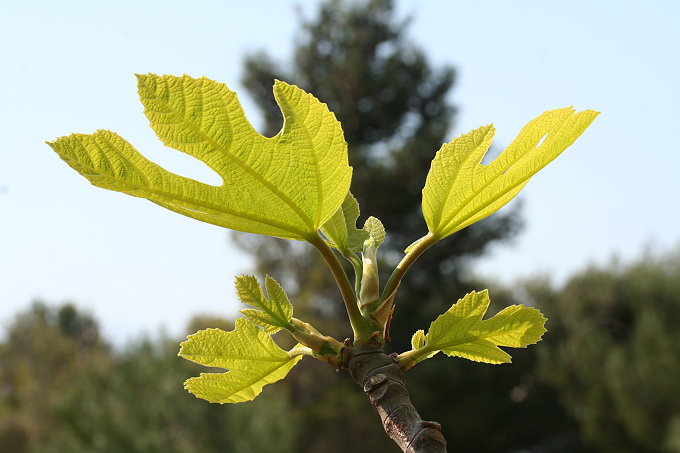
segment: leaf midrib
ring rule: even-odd
[[[246,172],[259,182],[266,188],[292,209],[296,214],[310,230],[304,233],[310,233],[316,230],[310,219],[304,213],[287,195],[280,191],[275,186],[265,179],[256,171],[232,154],[231,150],[224,147],[216,142],[206,134],[198,127],[183,114],[175,111],[171,109],[169,103],[161,98],[155,96],[149,99],[157,100],[171,112],[177,115],[183,121],[176,123],[162,123],[165,124],[183,124],[203,139],[215,149],[219,150]],[[204,94],[202,89],[198,89],[201,99]],[[222,103],[225,104],[223,96],[220,96]],[[226,181],[223,181],[223,187],[226,186]],[[158,113],[166,113],[164,112],[155,110]],[[264,140],[273,140],[278,137],[273,138]],[[233,130],[230,123],[229,128]],[[167,81],[164,81],[167,87]],[[231,135],[233,138],[233,131]],[[184,88],[182,83],[182,89]]]
[[[181,356],[186,359],[190,360],[203,365],[213,367],[213,365],[207,365],[192,359],[197,358],[215,359],[219,358],[225,360],[234,360],[262,362],[279,362],[288,360],[290,357],[286,355],[278,358],[274,357],[268,357],[244,355],[236,356],[221,354],[192,354],[182,353]],[[228,370],[231,368],[220,366],[216,366],[219,368],[223,368]]]
[[[114,175],[110,175],[100,172],[98,168],[94,167],[94,162],[87,166],[92,174],[112,181],[119,184],[123,183],[132,190],[143,190],[167,200],[171,203],[175,200],[191,205],[220,212],[267,225],[303,237],[307,232],[292,228],[288,225],[268,219],[260,217],[254,214],[241,212],[234,210],[229,210],[222,206],[209,203],[204,199],[190,198],[174,193],[154,188],[153,186],[149,185],[147,175],[138,167],[136,163],[127,156],[120,152],[116,154],[140,175],[147,185],[136,184],[126,179],[118,178]],[[101,134],[98,136],[115,150],[118,148],[104,135]],[[93,141],[94,146],[96,146],[102,156],[106,158],[112,168],[110,161],[107,155],[95,141]],[[161,169],[166,172],[172,174],[166,170]]]
[[[321,176],[316,148],[313,144],[313,141],[311,135],[304,122],[301,119],[298,126],[304,131],[305,136],[307,139],[314,158],[313,159],[315,169],[316,179],[318,182],[318,186],[316,218],[316,223],[320,226],[321,222],[320,220],[322,212],[323,198],[323,183]],[[285,104],[288,108],[292,110],[290,103],[288,103],[286,97],[281,95],[280,101]],[[306,109],[305,117],[309,114],[309,108]],[[321,121],[323,121],[323,117],[321,117]]]
[[[472,343],[478,340],[485,340],[489,338],[493,337],[502,333],[506,334],[519,329],[514,329],[507,331],[495,331],[485,335],[483,334],[469,337],[457,342],[443,343],[433,345],[426,343],[425,348],[431,347],[429,349],[432,351],[439,350],[443,351],[444,349],[461,345],[466,344]],[[480,324],[484,321],[480,321],[476,325]],[[498,347],[500,345],[494,344]]]
[[[449,179],[451,183],[441,203],[441,207],[445,207],[453,191],[455,184],[455,180],[459,175],[461,171],[463,165],[462,164],[468,160],[473,153],[471,151],[468,155],[454,171],[453,175]],[[437,210],[437,224],[442,225],[442,217],[443,209]],[[484,140],[491,129],[489,129],[482,139],[479,144],[474,147],[474,150],[477,150],[484,142]],[[448,221],[444,221],[443,223],[445,227],[447,222]]]
[[[496,181],[503,177],[509,169],[517,164],[521,160],[525,158],[533,149],[539,149],[534,147],[529,149],[511,162],[501,170],[500,174],[494,177],[486,184],[482,187],[472,196],[467,198],[461,205],[461,209],[445,218],[444,223],[445,227],[473,200],[478,196],[488,187]],[[518,182],[503,190],[488,202],[484,203],[474,212],[464,219],[461,220],[450,228],[454,228],[463,223],[499,199],[504,195],[521,184],[529,180],[536,172],[534,172],[527,177],[522,179]],[[550,130],[546,133],[558,133],[564,126],[567,121],[568,117],[561,121],[561,125],[555,130]],[[482,172],[489,171],[489,165],[478,164],[475,168],[483,168]]]
[[[267,302],[271,302],[273,298],[269,293],[269,300],[264,295],[257,281],[255,283],[257,289],[253,291],[249,287],[245,287],[245,290],[253,297],[251,298],[259,301],[259,306],[249,302],[244,302],[247,304],[264,313],[269,315],[273,320],[285,325],[268,324],[274,327],[286,328],[287,321],[283,321],[285,315],[280,304],[276,303],[274,305],[281,310],[281,313],[276,313],[268,307]],[[280,317],[279,315],[284,315]]]
[[[265,374],[258,377],[254,373],[249,375],[256,377],[256,380],[250,382],[246,385],[237,388],[234,392],[228,393],[226,398],[220,398],[221,401],[228,399],[234,395],[247,389],[251,387],[257,383],[262,380],[267,376],[272,374],[283,366],[287,365],[290,360],[295,360],[295,357],[294,357],[284,362],[280,365],[270,370]],[[228,375],[232,371],[225,373],[205,373],[207,374],[224,375]],[[201,379],[200,377],[193,379]]]

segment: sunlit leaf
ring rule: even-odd
[[[91,134],[74,134],[48,143],[68,164],[97,186],[148,199],[164,207],[199,220],[237,230],[292,239],[309,239],[340,207],[349,189],[352,173],[347,161],[347,147],[340,124],[324,104],[295,86],[278,81],[274,84],[274,95],[284,115],[283,129],[275,136],[269,139],[256,132],[246,118],[236,95],[224,85],[205,78],[147,75],[138,75],[139,94],[152,128],[164,144],[201,160],[222,177],[222,186],[213,186],[171,173],[142,156],[131,144],[113,132],[101,130]]]
[[[597,116],[598,112],[587,110],[576,113],[573,108],[564,108],[545,112],[527,124],[512,143],[494,161],[487,165],[480,163],[492,142],[494,131],[493,125],[481,127],[446,144],[438,151],[432,163],[423,192],[422,209],[429,231],[440,239],[492,214],[515,197],[533,175],[547,165],[578,138]]]
[[[511,362],[511,356],[499,348],[499,346],[520,348],[538,342],[546,330],[544,326],[546,319],[537,309],[516,305],[509,306],[489,319],[483,320],[490,304],[488,290],[479,292],[471,292],[461,299],[433,322],[424,338],[424,344],[420,335],[417,331],[412,342],[414,347],[424,354],[416,361],[421,361],[441,351],[450,356],[457,356],[476,361],[496,364]]]
[[[202,330],[190,336],[181,345],[179,356],[203,365],[228,369],[226,373],[203,373],[199,376],[188,379],[185,383],[185,388],[197,397],[216,403],[237,403],[251,400],[260,394],[264,385],[283,379],[294,365],[301,359],[302,355],[296,355],[293,350],[287,352],[276,345],[270,335],[259,329],[248,320],[241,318],[236,320],[236,327],[230,333],[219,329]]]

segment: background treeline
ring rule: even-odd
[[[548,336],[537,346],[513,352],[514,364],[494,367],[440,356],[414,368],[407,377],[414,402],[425,418],[441,422],[453,452],[566,452],[680,452],[680,253],[647,258],[630,265],[588,269],[559,289],[538,278],[505,289],[470,277],[466,270],[470,260],[486,252],[490,245],[515,237],[522,228],[521,210],[517,205],[459,232],[426,253],[410,271],[401,289],[392,326],[393,350],[404,351],[414,330],[423,328],[469,290],[490,287],[495,311],[515,302],[537,306],[550,318]],[[354,452],[398,451],[384,434],[367,399],[346,375],[334,375],[327,365],[310,359],[294,369],[286,380],[269,387],[253,403],[221,406],[198,400],[181,389],[182,381],[204,370],[176,356],[181,338],[154,337],[134,342],[123,350],[115,350],[100,334],[97,321],[72,305],[52,306],[36,303],[9,325],[0,345],[0,453],[115,452]],[[281,114],[270,91],[274,77],[293,82],[325,101],[342,123],[354,171],[352,190],[365,214],[381,218],[389,233],[382,250],[381,271],[392,269],[404,247],[424,233],[420,210],[420,192],[434,152],[453,136],[457,109],[450,99],[457,72],[451,67],[432,67],[424,51],[407,39],[408,19],[396,17],[392,0],[341,2],[333,0],[322,3],[314,17],[302,19],[291,62],[281,62],[262,52],[245,59],[243,84],[263,112],[262,132],[273,135],[281,126]],[[242,234],[233,237],[253,258],[255,270],[260,277],[266,272],[283,283],[300,317],[342,340],[349,331],[337,290],[318,256],[302,244]],[[205,327],[233,328],[233,320],[198,318],[191,321],[187,334]]]
[[[407,378],[416,404],[427,418],[440,421],[454,452],[680,452],[680,293],[680,252],[647,258],[632,264],[587,269],[556,290],[543,279],[528,280],[505,291],[495,289],[496,310],[509,303],[524,303],[539,307],[550,317],[548,334],[541,345],[515,352],[513,365],[491,366],[442,357],[415,367]],[[113,350],[101,336],[95,319],[71,305],[51,306],[38,303],[16,316],[0,346],[0,453],[50,453],[95,452],[99,453],[292,452],[398,451],[384,435],[372,407],[346,375],[334,375],[329,367],[309,359],[286,380],[268,387],[253,403],[220,406],[201,401],[181,389],[181,381],[203,370],[176,356],[180,339],[161,337],[137,340],[121,351]],[[231,321],[195,317],[186,332],[210,326],[232,329]]]

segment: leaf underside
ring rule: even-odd
[[[433,322],[423,340],[422,335],[416,332],[412,341],[414,349],[423,349],[427,354],[419,358],[419,362],[441,351],[450,356],[457,356],[475,361],[495,364],[512,362],[510,356],[498,346],[520,348],[539,342],[546,330],[544,326],[546,319],[537,309],[516,305],[507,307],[489,319],[482,319],[488,309],[490,301],[487,290],[479,292],[471,292],[461,299]]]
[[[512,143],[494,161],[487,165],[480,163],[491,145],[494,132],[493,125],[481,127],[442,146],[434,158],[423,190],[422,209],[429,231],[441,239],[494,213],[517,195],[533,175],[553,160],[579,137],[597,116],[598,112],[587,110],[576,113],[573,108],[564,108],[545,112],[527,124]]]
[[[171,173],[142,156],[133,146],[114,132],[103,130],[90,134],[74,134],[48,143],[62,159],[96,186],[148,199],[161,206],[196,219],[235,230],[301,240],[312,238],[320,226],[338,210],[349,190],[352,170],[347,161],[347,147],[340,124],[324,104],[297,87],[276,80],[274,94],[284,116],[283,128],[275,137],[267,138],[259,134],[247,120],[236,95],[224,85],[205,78],[148,75],[138,75],[138,92],[151,126],[164,144],[201,160],[222,177],[222,186],[213,186]]]
[[[201,373],[199,377],[194,377],[187,380],[184,386],[191,393],[198,397],[214,403],[235,403],[249,401],[261,393],[263,386],[283,379],[294,365],[301,359],[302,355],[295,355],[285,351],[276,345],[270,335],[259,329],[247,319],[239,318],[233,331],[227,332],[220,329],[209,329],[200,331],[190,336],[181,345],[179,356],[203,365],[228,369],[226,373]]]

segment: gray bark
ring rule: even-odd
[[[386,433],[406,453],[446,453],[446,441],[442,435],[439,423],[428,421],[423,421],[410,400],[409,394],[405,384],[403,371],[395,358],[384,353],[381,344],[370,342],[361,346],[350,348],[346,362],[347,368],[355,382],[360,385],[376,409],[379,415]]]

